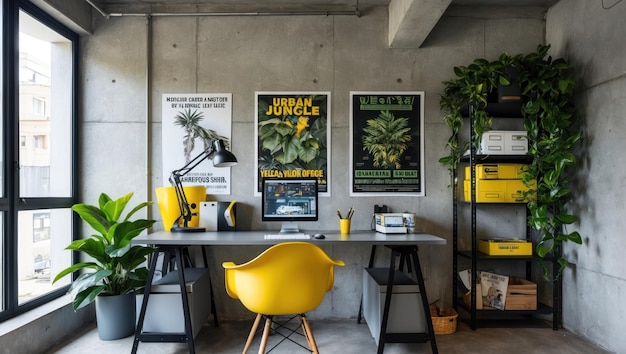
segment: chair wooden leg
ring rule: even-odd
[[[271,330],[272,318],[272,316],[268,316],[265,325],[259,349],[258,354],[264,354],[267,344],[269,334]]]
[[[315,354],[319,354],[318,348],[312,331],[309,323],[308,320],[304,314],[301,314],[300,317],[302,323],[303,331],[308,343],[310,350]]]
[[[243,351],[242,354],[246,354],[248,351],[250,347],[257,330],[260,322],[262,318],[262,314],[257,314],[251,330],[248,337]]]

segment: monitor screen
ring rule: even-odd
[[[281,221],[286,222],[309,221],[318,221],[318,202],[317,179],[282,179],[263,179],[262,184],[262,221]],[[289,232],[290,230],[283,228],[280,232]],[[298,232],[296,225],[296,229],[291,231]]]

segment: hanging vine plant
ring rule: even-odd
[[[507,86],[512,82],[511,72],[515,72],[520,85],[522,101],[521,113],[528,136],[528,154],[532,157],[528,172],[522,180],[530,189],[523,195],[530,201],[527,205],[529,210],[528,225],[539,233],[540,239],[536,246],[536,254],[543,259],[547,256],[558,257],[559,268],[556,275],[552,276],[549,267],[543,266],[544,279],[558,278],[567,264],[560,251],[563,242],[583,243],[578,231],[568,232],[565,227],[578,221],[578,217],[568,212],[567,204],[571,197],[571,191],[568,187],[568,168],[575,167],[576,159],[572,151],[581,138],[581,133],[575,127],[573,98],[576,82],[568,73],[570,66],[564,59],[553,59],[547,55],[550,46],[539,45],[535,53],[512,56],[504,53],[496,60],[490,62],[484,59],[476,59],[467,67],[454,67],[456,78],[444,82],[445,87],[440,102],[445,121],[452,133],[447,143],[449,154],[438,160],[449,168],[452,178],[465,151],[473,144],[475,151],[480,147],[482,133],[491,129],[492,119],[488,112],[489,96],[497,90],[498,85]],[[463,140],[460,135],[464,120],[464,112],[469,104],[473,107],[474,132],[472,141]],[[536,181],[536,186],[530,183]]]

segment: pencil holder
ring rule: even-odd
[[[343,234],[348,234],[350,233],[351,223],[351,219],[340,219],[340,233]]]

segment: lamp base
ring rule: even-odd
[[[170,231],[173,232],[205,232],[206,230],[206,228],[202,227],[183,227],[173,226]]]

